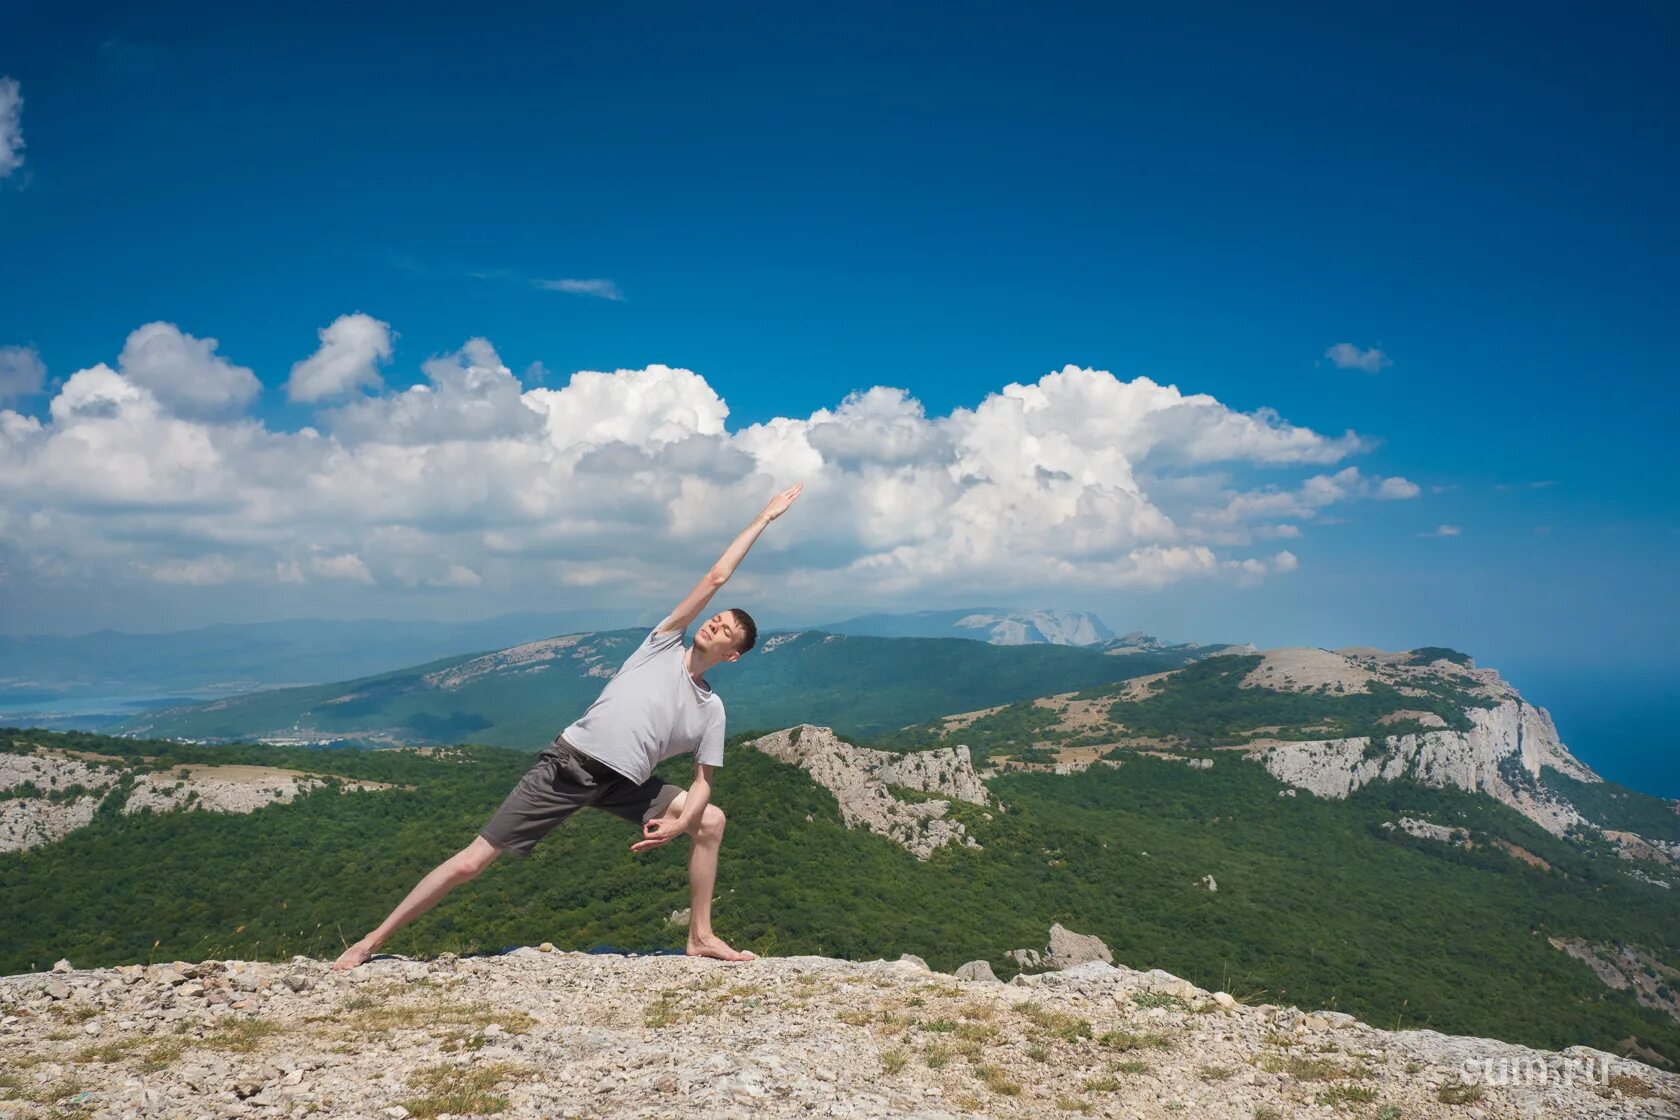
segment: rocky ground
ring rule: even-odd
[[[424,962],[384,957],[350,973],[331,974],[325,962],[166,964],[0,978],[0,1116],[297,1117],[312,1114],[382,1118],[460,1116],[980,1116],[1229,1117],[1256,1120],[1332,1115],[1375,1118],[1680,1117],[1680,1077],[1584,1048],[1553,1055],[1486,1040],[1376,1030],[1342,1015],[1245,1004],[1159,972],[1141,973],[1095,961],[999,985],[984,965],[963,966],[964,979],[933,973],[916,961],[853,963],[805,956],[726,965],[677,957],[596,956],[525,948],[501,956]]]

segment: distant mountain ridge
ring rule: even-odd
[[[213,740],[256,739],[298,741],[346,740],[395,745],[469,741],[527,749],[538,749],[584,710],[647,632],[635,630],[567,634],[487,653],[445,658],[373,676],[299,688],[278,689],[146,712],[118,726],[122,733],[148,736]],[[761,730],[818,722],[849,735],[874,735],[952,711],[1029,698],[1070,686],[1091,687],[1186,664],[1193,652],[1166,648],[1122,658],[1106,656],[1100,648],[1046,644],[996,645],[971,639],[842,635],[813,630],[767,633],[748,657],[713,671],[712,682],[724,700],[730,731]]]
[[[77,636],[0,636],[0,702],[48,702],[54,699],[108,693],[160,691],[165,695],[197,691],[228,691],[357,677],[470,651],[501,648],[564,631],[625,625],[632,620],[632,611],[586,610],[505,615],[466,622],[305,619],[243,624],[223,624],[165,633],[131,633],[108,630]]]
[[[902,614],[874,613],[815,627],[830,633],[882,637],[962,637],[999,645],[1045,644],[1087,646],[1114,639],[1115,635],[1094,613],[1082,611],[970,608],[966,609],[922,611]]]

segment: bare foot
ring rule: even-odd
[[[749,951],[736,951],[721,939],[715,936],[702,938],[690,938],[686,951],[689,956],[710,958],[728,961],[748,961],[757,957]]]
[[[371,957],[376,947],[365,939],[352,945],[343,952],[332,967],[332,971],[345,971],[363,964]]]

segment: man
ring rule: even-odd
[[[726,817],[710,800],[713,771],[723,763],[724,707],[703,676],[712,666],[736,661],[756,643],[756,628],[747,612],[732,608],[709,617],[685,649],[685,632],[730,577],[764,528],[786,511],[801,493],[802,483],[776,494],[696,586],[646,638],[583,716],[566,728],[539,758],[474,841],[426,875],[379,926],[345,951],[333,965],[335,972],[361,965],[399,929],[434,906],[453,889],[482,873],[505,850],[525,857],[539,840],[579,807],[594,806],[642,825],[642,839],[629,846],[635,852],[650,850],[686,833],[693,837],[688,866],[691,896],[687,954],[726,960],[752,960],[752,954],[733,949],[712,931],[710,910]],[[687,791],[652,777],[653,768],[663,759],[692,751],[697,757],[696,777]]]

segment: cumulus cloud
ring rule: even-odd
[[[766,535],[741,589],[812,599],[1167,587],[1190,579],[1253,583],[1297,570],[1294,551],[1249,553],[1254,541],[1295,538],[1334,504],[1415,497],[1414,483],[1328,467],[1368,446],[1359,434],[1322,435],[1265,410],[1245,413],[1175,387],[1071,366],[935,416],[905,389],[874,386],[804,416],[782,416],[731,429],[728,406],[699,373],[669,366],[583,372],[525,389],[485,338],[423,363],[424,384],[377,392],[321,412],[316,426],[283,432],[228,409],[254,392],[210,341],[153,323],[132,335],[115,369],[102,363],[69,376],[41,419],[0,410],[0,561],[44,580],[139,578],[176,584],[253,583],[499,592],[585,589],[602,600],[639,601],[681,591],[776,487],[805,480],[796,531]],[[300,385],[377,386],[345,348],[390,336],[385,324],[348,315],[321,332],[322,345]],[[1295,474],[1290,484],[1241,489],[1231,479],[1254,469]]]
[[[1404,500],[1419,496],[1420,487],[1400,476],[1364,476],[1357,467],[1349,466],[1335,473],[1313,475],[1291,489],[1271,486],[1256,490],[1230,492],[1222,506],[1211,506],[1195,511],[1190,517],[1190,529],[1218,543],[1235,544],[1246,543],[1251,537],[1289,535],[1295,527],[1284,523],[1252,528],[1252,522],[1315,519],[1328,506],[1362,500]]]
[[[1377,348],[1362,349],[1351,343],[1339,342],[1329,347],[1324,354],[1338,369],[1355,369],[1368,373],[1375,373],[1392,364],[1391,359]]]
[[[383,384],[377,365],[389,360],[392,353],[392,338],[388,324],[362,313],[341,316],[317,333],[321,344],[314,354],[293,366],[286,387],[288,399],[297,402],[313,402],[344,395],[364,385],[377,388]]]
[[[371,397],[351,403],[329,414],[326,420],[336,434],[350,441],[375,443],[432,444],[455,440],[485,440],[533,433],[541,428],[541,416],[522,399],[522,388],[488,341],[475,337],[454,354],[429,359],[422,368],[429,382],[390,396]]]
[[[18,346],[0,346],[0,402],[39,393],[43,387],[45,375],[45,367],[38,354],[32,347]]]
[[[0,178],[5,178],[21,166],[24,160],[22,151],[25,146],[22,133],[21,116],[23,103],[18,82],[14,78],[0,76]]]
[[[544,290],[591,296],[611,301],[623,301],[624,295],[614,280],[603,278],[563,278],[561,279],[539,279],[532,282],[535,287]]]
[[[167,322],[152,322],[131,333],[119,357],[118,371],[131,383],[149,391],[161,405],[181,416],[204,418],[227,414],[245,407],[260,392],[260,383],[251,369],[237,366],[215,353],[219,344],[215,338],[196,338]]]

